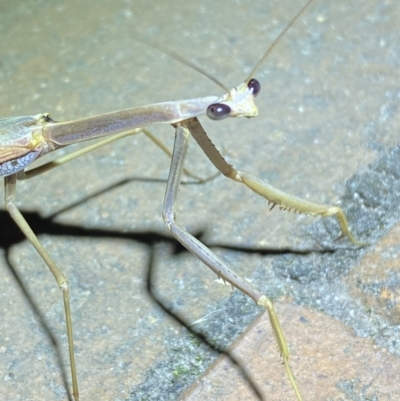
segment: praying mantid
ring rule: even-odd
[[[46,250],[28,224],[16,204],[16,187],[18,181],[32,178],[121,138],[141,133],[147,136],[172,157],[162,212],[165,224],[179,242],[213,271],[221,279],[248,296],[267,311],[289,381],[298,400],[303,400],[289,363],[289,351],[283,331],[271,300],[251,284],[239,276],[220,258],[176,221],[175,208],[182,173],[198,178],[183,167],[191,135],[211,162],[224,176],[244,185],[274,206],[304,214],[326,217],[335,216],[340,224],[342,235],[358,246],[364,245],[356,240],[350,231],[346,216],[339,207],[322,205],[303,200],[275,188],[264,180],[246,171],[237,169],[227,162],[208,137],[197,117],[205,114],[212,120],[220,120],[230,117],[255,117],[259,113],[255,101],[261,90],[260,84],[253,76],[257,70],[283,36],[313,1],[309,0],[293,18],[271,45],[243,83],[230,90],[214,78],[210,78],[225,90],[223,95],[158,103],[71,121],[57,122],[48,113],[0,119],[0,175],[4,177],[6,207],[13,220],[35,248],[53,275],[63,295],[64,309],[67,331],[72,383],[72,393],[75,400],[79,401],[78,374],[76,369],[69,282],[66,277]],[[37,167],[29,166],[36,160],[49,153],[72,144],[102,137],[99,142]],[[172,154],[146,128],[154,124],[169,124],[175,128],[175,141]],[[207,73],[168,50],[162,50],[209,77]],[[139,37],[143,41],[154,46],[148,39]]]

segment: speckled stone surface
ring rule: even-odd
[[[393,366],[398,365],[400,336],[398,314],[399,296],[398,241],[385,242],[399,220],[399,130],[400,124],[399,35],[400,5],[395,1],[332,2],[316,0],[256,74],[262,85],[258,118],[216,122],[200,119],[215,144],[235,167],[248,170],[286,191],[316,202],[341,205],[346,211],[354,234],[371,246],[357,250],[339,237],[337,222],[270,210],[265,201],[236,183],[220,177],[204,185],[182,185],[177,210],[178,220],[242,275],[277,302],[281,321],[294,320],[286,332],[293,356],[293,368],[307,399],[318,399],[322,387],[314,379],[327,372],[339,371],[325,387],[334,400],[398,399],[398,390],[387,368],[368,376],[362,374],[364,365],[377,364],[374,346]],[[29,224],[70,281],[77,363],[81,400],[175,400],[240,333],[262,312],[252,301],[216,281],[216,277],[202,263],[176,245],[162,222],[161,212],[169,159],[141,135],[112,144],[49,173],[18,185],[18,203]],[[239,84],[303,2],[254,0],[231,2],[195,1],[154,2],[136,1],[2,1],[0,5],[0,116],[7,117],[49,112],[55,120],[67,120],[167,100],[220,94],[222,90],[202,76],[157,51],[134,40],[134,30],[174,49],[230,86]],[[4,208],[0,210],[0,392],[3,400],[68,400],[70,381],[61,293],[41,259],[8,218]],[[354,358],[354,375],[341,373],[342,359],[323,360],[323,365],[306,361],[318,357],[314,343],[301,335],[302,315],[313,321],[330,322],[352,345],[351,349],[366,353],[366,359]],[[277,352],[271,356],[276,365],[259,380],[284,391],[288,400],[293,399]],[[206,178],[216,171],[193,142],[186,166]],[[306,335],[319,339],[324,350],[332,347],[329,323]],[[168,146],[172,146],[173,128],[159,125],[151,130]],[[368,393],[369,383],[386,379],[387,393]]]

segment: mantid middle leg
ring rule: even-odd
[[[323,217],[336,216],[340,225],[343,236],[347,236],[351,242],[358,246],[365,245],[354,238],[350,231],[347,219],[342,209],[338,207],[316,204],[288,194],[272,186],[265,181],[248,172],[236,169],[226,161],[208,137],[197,118],[193,118],[181,122],[175,125],[175,139],[173,152],[163,208],[163,217],[167,226],[177,240],[192,253],[196,256],[222,279],[253,299],[257,305],[264,307],[268,313],[270,321],[287,374],[298,399],[303,400],[289,364],[289,350],[278,318],[271,300],[252,285],[240,277],[222,260],[201,242],[176,222],[175,209],[181,175],[190,137],[192,135],[211,161],[221,173],[235,181],[243,184],[275,205],[304,214],[318,215]]]
[[[267,310],[271,324],[278,346],[279,351],[283,359],[285,369],[298,400],[302,400],[302,398],[295,379],[289,364],[289,350],[277,315],[272,302],[266,295],[264,295],[252,285],[237,274],[220,258],[179,224],[176,222],[175,211],[175,207],[184,160],[187,152],[190,135],[189,127],[193,128],[194,120],[183,122],[176,126],[174,147],[170,170],[166,190],[163,209],[163,217],[167,226],[177,240],[192,253],[196,256],[214,272],[220,278],[227,282],[254,300],[256,304],[262,306]]]

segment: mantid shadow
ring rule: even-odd
[[[75,237],[122,239],[136,242],[148,246],[150,257],[147,273],[146,288],[150,297],[162,310],[204,343],[211,349],[220,354],[226,354],[234,364],[238,366],[247,379],[254,394],[258,399],[262,399],[257,385],[229,352],[214,345],[208,340],[207,336],[195,330],[185,318],[174,313],[167,307],[165,302],[155,293],[153,285],[154,268],[153,264],[155,247],[161,243],[168,244],[172,254],[177,255],[188,251],[184,248],[170,235],[153,231],[135,231],[123,232],[116,230],[101,228],[88,228],[77,225],[56,222],[55,218],[62,213],[72,209],[87,201],[113,189],[127,184],[133,181],[142,181],[158,183],[166,180],[142,178],[133,178],[124,180],[90,195],[47,217],[41,216],[38,212],[21,210],[27,222],[36,235],[70,236]],[[26,239],[5,210],[0,210],[0,227],[7,227],[7,230],[0,230],[0,246],[4,251],[6,263],[12,275],[20,288],[23,295],[30,305],[35,315],[46,334],[55,351],[56,357],[62,372],[62,378],[65,388],[69,388],[67,379],[68,375],[66,364],[62,362],[60,350],[56,339],[52,333],[44,316],[34,299],[27,289],[24,281],[13,266],[10,259],[10,248]],[[315,252],[315,249],[307,251],[291,249],[257,248],[241,247],[236,245],[232,246],[228,244],[217,244],[208,245],[211,249],[216,247],[232,251],[268,255],[299,254],[306,254],[310,252]],[[200,230],[194,235],[207,245],[206,241],[202,240],[206,231]],[[69,400],[72,401],[72,397],[69,393]],[[193,184],[189,182],[185,185]]]
[[[264,399],[261,391],[258,385],[247,370],[228,349],[223,348],[215,344],[205,333],[200,330],[196,330],[190,322],[190,321],[183,316],[173,312],[168,306],[169,302],[157,293],[156,289],[153,284],[154,278],[157,273],[156,272],[154,260],[155,254],[155,250],[154,248],[150,255],[147,271],[146,284],[146,289],[150,297],[157,306],[162,309],[165,314],[168,315],[180,325],[185,328],[194,338],[198,339],[210,349],[222,356],[222,355],[226,356],[241,373],[242,377],[246,380],[254,396],[261,401]]]
[[[53,221],[57,216],[81,205],[112,190],[134,182],[139,182],[166,183],[166,179],[157,179],[145,177],[135,177],[121,180],[75,202],[46,217],[41,216],[38,212],[20,210],[27,222],[36,235],[47,234],[57,236],[69,236],[95,238],[106,238],[104,237],[132,240],[150,246],[161,241],[166,242],[174,246],[174,254],[188,251],[183,247],[170,235],[161,233],[153,231],[139,231],[123,232],[116,230],[110,230],[102,228],[87,228],[80,226],[60,223]],[[216,247],[229,250],[248,253],[254,253],[264,255],[277,255],[292,254],[305,255],[311,253],[322,253],[331,252],[331,249],[306,249],[262,247],[253,248],[249,247],[243,247],[236,245],[214,243],[211,245],[206,243],[203,238],[206,230],[199,230],[194,235],[209,247]],[[0,230],[0,249],[9,250],[12,246],[25,240],[25,237],[9,216],[8,212],[4,210],[0,210],[0,227],[7,227],[7,230]],[[195,181],[183,182],[180,185],[202,185]]]

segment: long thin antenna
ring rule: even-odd
[[[276,38],[253,69],[247,78],[246,81],[248,81],[252,78],[254,73],[270,54],[276,46],[281,39],[293,25],[299,18],[307,8],[314,0],[309,0],[299,11],[292,19],[283,30]]]
[[[192,69],[198,72],[209,79],[216,84],[222,88],[227,92],[229,92],[228,88],[216,78],[197,65],[181,56],[176,52],[163,45],[161,48],[161,44],[137,32],[133,32],[136,39],[182,63]],[[281,39],[299,18],[307,8],[314,0],[309,0],[299,11],[292,19],[273,42],[253,69],[246,80],[247,82],[252,78],[254,73],[260,66],[265,60],[273,50]]]
[[[140,41],[146,44],[171,57],[187,66],[192,69],[193,69],[209,79],[225,90],[227,92],[229,92],[229,89],[217,79],[213,76],[200,67],[188,60],[183,57],[174,51],[166,47],[161,47],[160,44],[137,32],[134,32],[134,36]]]

